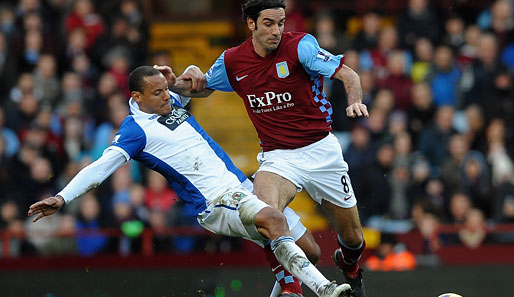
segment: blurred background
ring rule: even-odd
[[[128,113],[128,73],[139,65],[170,65],[178,76],[191,63],[206,71],[224,49],[237,45],[250,36],[240,17],[240,0],[18,0],[1,0],[0,5],[0,280],[1,296],[205,296],[268,296],[274,281],[260,249],[251,242],[209,234],[184,212],[182,202],[163,177],[133,162],[117,171],[97,189],[69,204],[60,213],[35,223],[25,216],[30,204],[57,193],[79,170],[100,156]],[[346,54],[345,64],[360,73],[365,101],[371,113],[368,119],[349,120],[345,115],[346,100],[343,83],[326,79],[324,87],[334,109],[333,127],[348,162],[367,242],[363,260],[368,296],[429,297],[452,291],[465,296],[514,296],[512,281],[514,274],[514,0],[376,0],[342,1],[331,0],[287,1],[286,31],[301,31],[313,34],[323,48],[335,54]],[[258,139],[237,94],[216,92],[207,99],[193,99],[189,107],[196,118],[248,176],[257,169],[256,155],[260,150]],[[323,249],[319,267],[331,279],[342,280],[330,258],[335,246],[334,236],[323,214],[304,191],[291,204]],[[313,296],[306,288],[304,296]]]

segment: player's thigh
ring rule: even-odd
[[[259,198],[267,203],[274,208],[278,209],[281,211],[285,208],[296,194],[297,192],[297,186],[284,177],[276,173],[267,171],[258,171],[255,176],[254,183],[254,192]]]

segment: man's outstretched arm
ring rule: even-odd
[[[82,169],[70,182],[65,188],[54,197],[49,197],[31,205],[28,212],[28,216],[37,215],[33,220],[34,223],[43,217],[51,215],[60,210],[64,204],[69,202],[85,194],[99,185],[116,170],[127,162],[126,157],[120,152],[112,149],[106,151],[99,159]]]
[[[348,101],[348,107],[346,108],[346,112],[348,117],[353,118],[357,117],[364,116],[368,117],[369,115],[366,105],[362,103],[363,94],[359,75],[353,70],[349,67],[343,64],[337,73],[335,73],[334,78],[341,80],[344,84],[347,95]]]

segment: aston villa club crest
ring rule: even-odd
[[[284,78],[288,76],[289,75],[289,71],[288,66],[286,61],[284,61],[276,64],[277,74],[279,78]]]

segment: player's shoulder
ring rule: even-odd
[[[120,126],[120,131],[125,131],[125,133],[135,134],[140,133],[144,133],[144,132],[141,126],[136,119],[136,116],[135,116],[131,114],[125,118]]]
[[[252,42],[251,41],[251,37],[244,42],[237,46],[232,47],[228,49],[224,52],[225,57],[229,56],[233,54],[236,54],[247,51],[253,48]]]
[[[301,32],[297,32],[291,31],[293,32],[284,32],[282,38],[288,40],[288,39],[293,40],[301,40],[304,36],[309,35],[310,35],[309,33]]]

